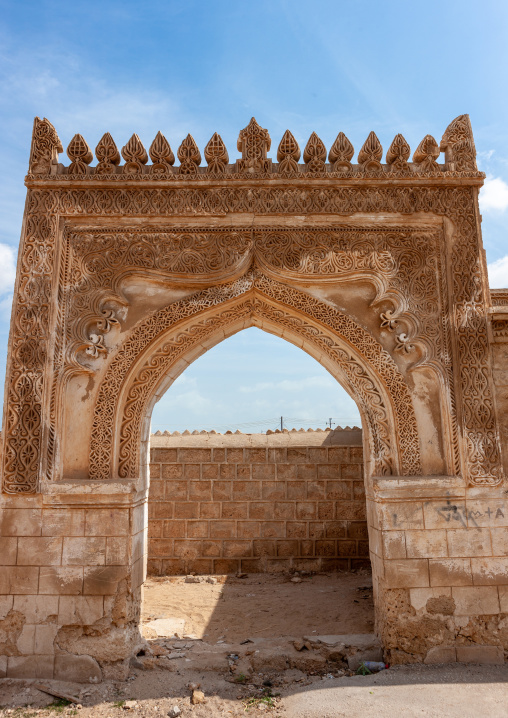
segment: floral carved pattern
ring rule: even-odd
[[[320,184],[320,180],[308,180],[306,185],[273,186],[260,184],[227,184],[208,186],[142,186],[147,175],[136,175],[138,186],[113,187],[109,184],[108,166],[116,169],[118,151],[110,144],[103,154],[104,185],[88,186],[64,186],[70,175],[49,177],[60,144],[52,126],[45,125],[34,132],[29,178],[37,180],[28,193],[24,234],[21,247],[11,329],[11,343],[4,420],[3,488],[9,493],[37,491],[38,480],[45,472],[55,438],[51,425],[45,440],[42,426],[57,410],[49,383],[55,361],[61,352],[62,337],[57,335],[49,344],[48,337],[61,312],[57,306],[53,325],[50,308],[62,298],[59,286],[61,272],[55,265],[55,247],[59,218],[85,216],[93,223],[93,217],[165,217],[183,215],[204,216],[237,213],[306,215],[342,215],[392,213],[409,216],[415,213],[429,213],[449,218],[454,227],[447,299],[450,308],[441,307],[442,315],[454,319],[448,329],[452,346],[457,417],[462,445],[462,468],[470,483],[477,485],[496,485],[502,481],[498,431],[493,399],[485,290],[482,286],[476,188],[471,186],[430,185],[412,185],[407,178],[390,180],[391,184],[374,184],[371,177],[366,185]],[[442,173],[441,183],[461,172],[474,172],[471,159],[474,148],[464,120],[445,139],[446,150],[450,155],[450,170]],[[247,147],[259,146],[259,150],[245,149],[247,164],[255,173],[264,162],[269,139],[253,126],[252,133],[243,137]]]
[[[139,471],[139,447],[141,422],[154,388],[173,363],[187,353],[191,348],[227,325],[253,313],[291,329],[300,336],[315,344],[340,366],[361,404],[368,419],[373,439],[376,470],[383,475],[394,472],[394,449],[391,445],[390,413],[378,388],[379,383],[386,387],[385,393],[392,398],[397,434],[400,438],[401,471],[405,474],[417,474],[421,472],[418,435],[413,408],[406,384],[392,359],[371,336],[351,319],[308,295],[262,276],[252,279],[247,276],[231,284],[212,288],[156,312],[135,328],[112,362],[101,385],[95,411],[90,452],[91,478],[110,479],[115,418],[118,411],[122,411],[118,472],[121,477],[136,476]],[[146,348],[166,331],[174,327],[175,332],[147,357],[132,380],[122,408],[117,406],[117,398],[130,368]],[[226,307],[200,320],[198,315],[245,293],[254,287],[254,297],[249,297],[237,308]],[[366,364],[371,367],[370,375],[358,360],[358,355],[365,357]],[[276,302],[275,307],[266,302],[266,298]],[[197,321],[184,323],[196,315]]]

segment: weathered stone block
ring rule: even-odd
[[[447,535],[449,555],[452,557],[461,557],[492,556],[492,551],[490,532],[488,529],[477,528],[459,529],[448,530]]]
[[[68,566],[104,565],[106,557],[106,537],[64,537],[63,544],[62,565]]]
[[[430,586],[467,586],[473,583],[470,559],[445,559],[437,560],[429,559]]]
[[[54,667],[54,676],[55,680],[82,683],[96,683],[102,681],[102,672],[97,662],[90,656],[77,656],[69,654],[59,654],[55,656]]]
[[[385,577],[387,584],[390,588],[429,587],[429,568],[427,559],[395,559],[385,561]]]
[[[7,669],[7,677],[20,679],[24,678],[53,679],[54,655],[33,655],[31,656],[12,656],[8,658]]]
[[[447,538],[445,530],[420,529],[422,530],[409,530],[405,532],[406,553],[408,558],[433,558],[444,557],[448,556]]]
[[[481,586],[455,587],[452,587],[452,596],[456,604],[455,615],[459,616],[464,615],[468,616],[491,615],[499,613],[499,600],[497,587],[493,586]]]
[[[504,664],[504,652],[502,646],[486,645],[457,645],[457,661],[464,663],[491,664]]]
[[[39,594],[74,595],[78,595],[82,593],[83,589],[83,567],[41,567],[40,571],[39,590]]]
[[[440,664],[456,662],[457,660],[457,654],[455,646],[436,646],[429,649],[424,659],[424,664]]]
[[[508,557],[504,558],[471,558],[473,581],[474,585],[489,585],[498,586],[508,584]]]

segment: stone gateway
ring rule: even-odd
[[[135,133],[120,152],[107,132],[96,147],[97,166],[85,138],[76,134],[67,148],[70,165],[59,164],[62,143],[50,121],[35,119],[27,180],[27,195],[12,312],[2,432],[2,491],[0,514],[0,670],[2,676],[76,679],[125,678],[130,658],[142,643],[138,626],[147,555],[150,415],[153,405],[192,361],[222,340],[247,327],[258,327],[298,345],[323,365],[357,402],[362,419],[364,475],[370,557],[373,573],[377,631],[390,663],[453,659],[465,649],[478,658],[508,648],[508,509],[504,479],[508,458],[508,290],[489,291],[477,198],[485,175],[478,171],[469,116],[461,115],[447,127],[440,144],[427,134],[412,155],[403,135],[396,135],[386,154],[372,131],[352,164],[355,148],[341,131],[329,151],[314,132],[302,152],[289,130],[281,138],[275,163],[269,158],[270,136],[253,118],[237,139],[241,158],[231,165],[223,139],[215,132],[203,152],[208,166],[201,167],[201,152],[190,134],[178,148],[179,166],[167,139],[159,132],[147,152]]]

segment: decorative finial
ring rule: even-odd
[[[148,156],[146,150],[137,134],[134,133],[121,151],[123,157],[126,162],[123,169],[124,173],[134,174],[143,172],[143,166],[148,162]]]
[[[242,159],[237,161],[237,169],[239,172],[260,173],[269,172],[271,168],[271,160],[267,160],[267,153],[271,146],[271,139],[267,129],[261,128],[253,116],[247,127],[240,131],[237,143],[238,150],[242,152]]]
[[[201,162],[201,155],[198,147],[192,135],[188,134],[181,144],[177,152],[180,162],[179,173],[185,175],[194,174],[198,173],[198,169]]]
[[[447,128],[442,138],[440,146],[440,150],[445,152],[445,161],[447,170],[462,172],[477,172],[476,156],[476,152],[472,130],[469,115],[465,114],[459,116],[453,120]]]
[[[397,134],[391,144],[386,155],[386,161],[390,168],[391,174],[404,175],[411,174],[411,168],[408,162],[410,155],[410,147],[402,134]]]
[[[169,143],[163,134],[159,130],[151,145],[149,151],[150,157],[153,163],[151,168],[151,172],[156,174],[163,173],[172,173],[172,166],[175,161],[175,157]]]
[[[307,168],[307,172],[312,173],[321,173],[326,171],[325,160],[326,162],[326,147],[322,141],[314,131],[308,141],[304,150],[303,158]]]
[[[85,139],[79,134],[75,134],[67,148],[67,154],[72,163],[68,168],[68,174],[86,174],[88,170],[88,166],[93,159],[93,155],[91,150]]]
[[[106,132],[97,145],[95,151],[96,156],[99,162],[96,168],[96,174],[114,174],[116,166],[120,163],[120,155],[117,147],[110,133]]]
[[[354,147],[343,132],[339,132],[329,152],[329,159],[332,166],[332,171],[345,173],[352,170],[351,160],[354,154]]]
[[[207,170],[207,174],[219,176],[223,175],[225,173],[229,158],[226,147],[222,139],[218,133],[215,132],[207,144],[204,151],[205,159],[208,165]]]
[[[277,153],[277,159],[279,163],[278,173],[287,176],[293,176],[299,173],[298,161],[300,157],[300,149],[296,140],[290,131],[286,130],[279,145]]]
[[[55,173],[58,163],[58,154],[63,152],[63,147],[54,126],[45,118],[41,120],[38,116],[34,120],[29,166],[29,172],[37,175]]]

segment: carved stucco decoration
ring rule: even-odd
[[[502,481],[497,420],[494,408],[488,325],[488,291],[482,278],[477,189],[483,177],[476,169],[474,145],[468,117],[462,116],[452,123],[441,140],[447,163],[434,167],[434,144],[428,140],[411,165],[412,175],[389,177],[389,171],[365,173],[363,168],[327,167],[327,180],[306,173],[265,183],[266,174],[275,177],[266,154],[270,146],[269,134],[253,122],[241,136],[242,164],[221,179],[211,178],[204,167],[189,177],[173,171],[165,148],[167,171],[155,173],[140,161],[140,173],[125,175],[115,143],[107,133],[98,145],[99,166],[80,173],[56,164],[62,146],[51,123],[36,118],[27,181],[29,187],[14,299],[4,416],[3,488],[9,493],[37,491],[39,479],[52,473],[50,465],[54,454],[58,410],[52,380],[54,363],[64,350],[65,337],[52,332],[63,322],[62,311],[65,267],[57,263],[62,244],[61,219],[67,217],[124,217],[216,216],[234,213],[337,216],[389,214],[410,215],[417,213],[444,217],[451,221],[450,254],[446,270],[440,270],[448,291],[439,312],[451,318],[449,363],[456,395],[449,398],[459,427],[461,469],[473,485],[496,485]],[[329,158],[336,163],[349,163],[353,155],[344,137]],[[116,318],[113,308],[101,307],[97,317],[106,326]],[[101,354],[99,331],[89,332],[89,349]],[[87,151],[84,146],[75,157],[86,165]],[[400,141],[401,151],[393,156],[405,162],[406,149]],[[418,339],[405,330],[411,344],[418,346]]]
[[[368,333],[349,317],[304,293],[262,276],[244,277],[229,285],[214,287],[158,311],[139,324],[114,357],[101,385],[95,409],[90,452],[91,478],[104,480],[111,476],[115,424],[119,411],[120,431],[118,470],[120,477],[136,476],[139,472],[139,450],[141,423],[154,389],[173,363],[229,323],[238,322],[243,315],[256,314],[293,329],[295,333],[318,346],[341,368],[369,421],[370,434],[373,438],[376,469],[380,474],[391,474],[395,469],[406,475],[421,473],[419,441],[414,412],[408,390],[403,378],[390,356]],[[251,290],[257,290],[254,296],[236,307],[229,307],[200,318],[201,314]],[[129,388],[122,407],[118,405],[118,397],[131,367],[146,350],[147,358],[129,380]],[[395,450],[392,436],[398,436],[400,443],[400,466],[394,466]],[[151,352],[146,348],[167,332],[168,336],[162,346]],[[390,421],[395,421],[397,429],[394,435],[389,427]],[[265,302],[259,294],[274,301],[275,305]],[[394,408],[386,407],[386,395]]]

